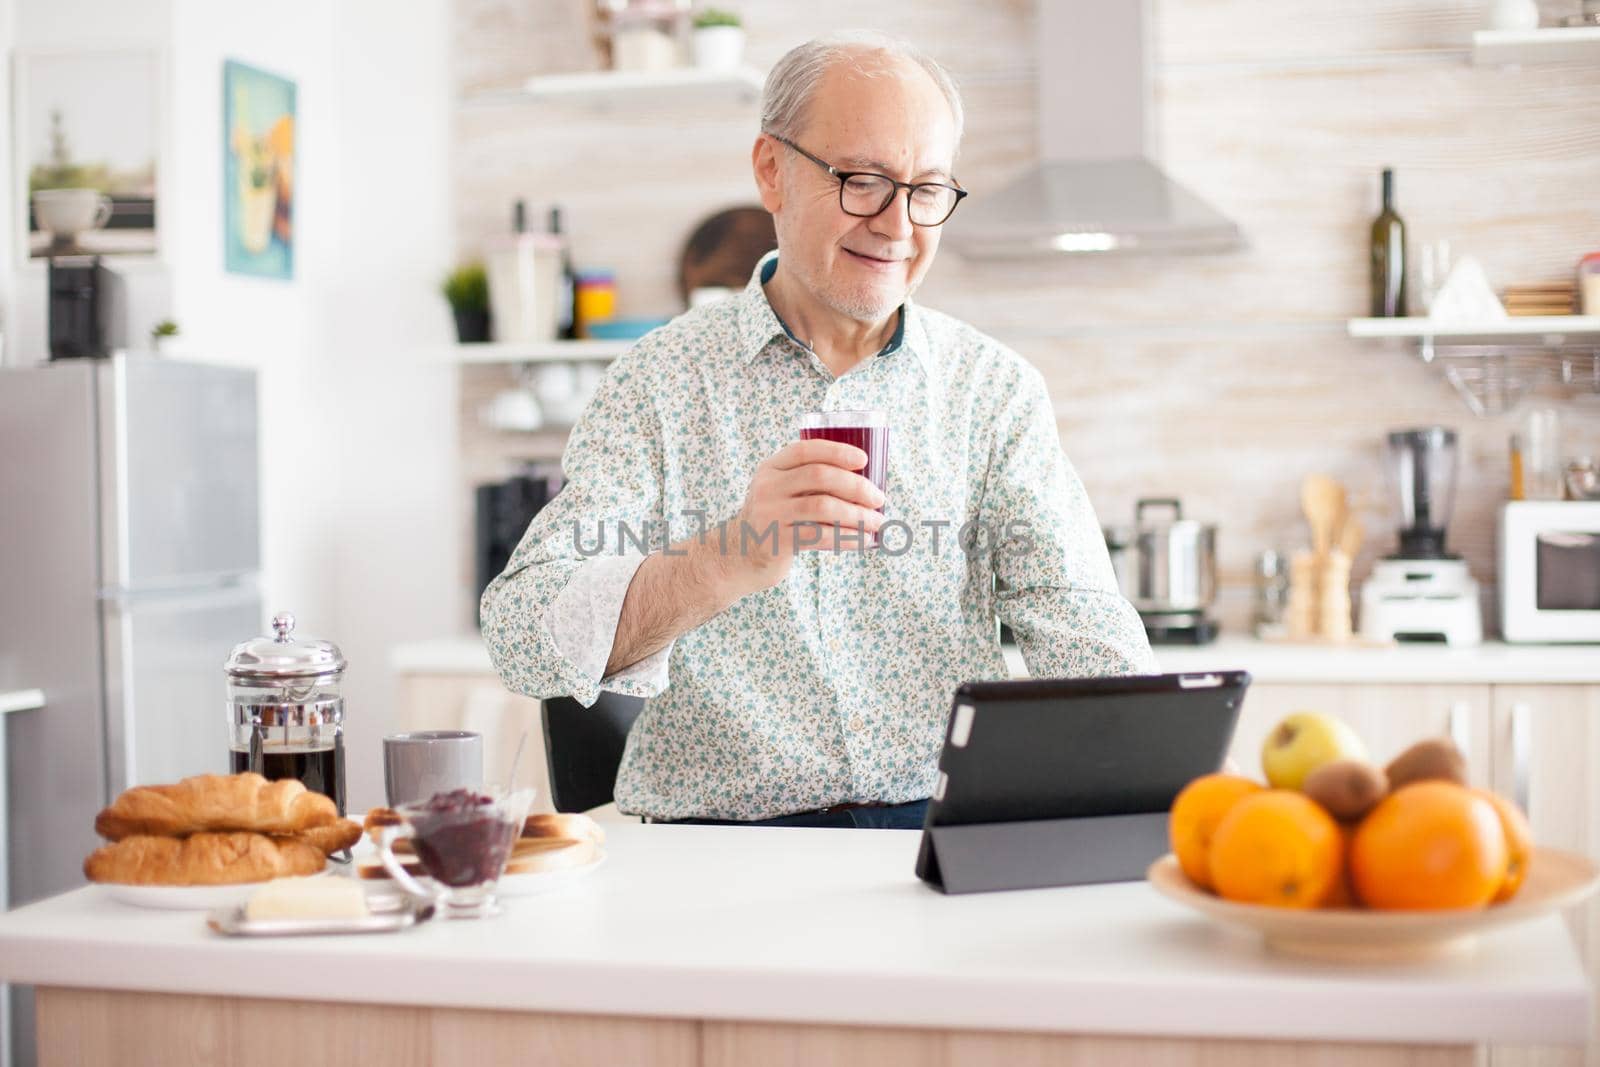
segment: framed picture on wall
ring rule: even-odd
[[[293,278],[293,234],[295,179],[296,85],[290,80],[230,59],[224,63],[223,92],[223,185],[225,270],[234,273],[281,279]]]
[[[161,144],[162,60],[158,50],[21,51],[16,57],[13,102],[15,215],[21,258],[33,259],[66,254],[90,254],[152,257],[159,253],[158,208],[158,165]]]

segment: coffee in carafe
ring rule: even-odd
[[[274,637],[253,639],[236,647],[227,662],[231,767],[235,773],[254,771],[271,780],[293,778],[334,800],[341,816],[346,814],[341,682],[347,660],[332,642],[293,638],[294,616],[283,612],[273,618]]]

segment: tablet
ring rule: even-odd
[[[1179,791],[1194,778],[1219,770],[1225,758],[1250,676],[1241,670],[1161,675],[963,683],[954,694],[934,793],[927,810],[917,874],[943,888],[951,880],[950,861],[1000,866],[985,876],[999,888],[1143,877],[1144,867],[1165,851],[1165,815]],[[940,828],[992,826],[1033,823],[1006,832],[946,834],[944,864],[938,854]],[[1031,841],[1033,850],[1076,848],[1077,857],[1007,858]],[[1007,872],[1003,866],[1020,862],[1029,872]],[[1081,853],[1089,847],[1101,850],[1099,857]]]

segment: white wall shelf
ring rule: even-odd
[[[1349,319],[1346,327],[1351,338],[1414,341],[1417,355],[1427,364],[1444,355],[1444,377],[1476,415],[1498,414],[1515,406],[1532,387],[1547,381],[1567,391],[1583,395],[1600,394],[1600,316],[1529,316],[1508,318],[1502,322],[1467,325],[1436,323],[1425,317]]]
[[[514,364],[568,362],[608,362],[625,352],[634,342],[620,341],[576,340],[524,343],[503,343],[499,342],[458,344],[449,349],[448,361],[460,364]]]
[[[1424,362],[1430,362],[1440,353],[1465,356],[1483,356],[1486,349],[1536,349],[1570,357],[1584,352],[1600,356],[1600,316],[1526,316],[1508,318],[1500,322],[1469,324],[1437,323],[1426,317],[1368,318],[1350,319],[1347,324],[1348,335],[1355,338],[1415,340],[1417,352]],[[1569,367],[1562,375],[1569,378],[1571,371]]]
[[[1522,31],[1482,30],[1473,32],[1472,61],[1477,65],[1503,65],[1581,60],[1600,60],[1600,26],[1546,28]]]
[[[747,104],[758,99],[764,83],[764,73],[750,67],[741,67],[731,70],[702,70],[691,66],[656,72],[600,71],[530,77],[520,89],[498,90],[470,94],[465,100],[472,104],[511,104],[538,101],[565,102],[604,106],[616,103],[643,100],[657,102],[680,99],[704,100],[722,98]]]
[[[1436,323],[1426,317],[1413,316],[1393,318],[1358,318],[1347,321],[1347,331],[1352,338],[1450,339],[1465,342],[1484,342],[1507,338],[1544,338],[1544,344],[1560,345],[1568,338],[1576,338],[1583,344],[1600,343],[1600,316],[1540,316],[1510,317],[1502,322],[1464,325],[1460,324]]]

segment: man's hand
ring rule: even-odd
[[[740,512],[721,529],[727,546],[723,572],[747,593],[775,586],[787,576],[797,550],[855,547],[863,543],[858,529],[874,535],[885,519],[879,511],[885,495],[858,471],[866,466],[868,455],[858,448],[835,441],[816,439],[790,443],[757,466]]]
[[[679,543],[671,553],[654,552],[641,563],[627,590],[605,672],[608,676],[647,657],[744,596],[778,584],[788,574],[796,550],[857,546],[862,542],[856,528],[876,534],[884,518],[874,509],[882,504],[885,496],[858,471],[866,465],[868,455],[860,449],[834,441],[813,440],[791,443],[758,465],[739,514],[714,530]]]

